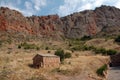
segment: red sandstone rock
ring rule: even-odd
[[[24,17],[20,12],[3,7],[0,8],[0,31],[4,31],[7,33],[14,35],[18,34],[29,35],[35,35],[38,37],[45,37],[60,38],[60,36],[64,36],[68,38],[81,38],[81,37],[86,35],[90,36],[101,35],[99,36],[110,35],[119,35],[120,33],[120,9],[115,8],[115,7],[106,6],[102,6],[98,8],[97,8],[94,10],[88,10],[77,13],[72,14],[64,17],[59,18],[59,16],[57,15],[39,16]]]

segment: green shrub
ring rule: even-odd
[[[82,51],[89,50],[89,46],[88,48],[86,45],[83,46],[79,49]]]
[[[85,41],[81,41],[80,39],[68,39],[68,46],[71,47],[71,46],[84,45],[85,43]]]
[[[71,42],[70,44],[69,42],[69,46],[72,46]]]
[[[86,35],[82,37],[81,40],[84,41],[92,39],[91,36],[86,36]]]
[[[63,61],[65,57],[64,54],[64,50],[60,49],[59,49],[55,51],[55,55],[59,56],[60,57],[60,61]]]
[[[81,50],[84,50],[82,51],[87,50],[85,51],[89,50],[92,50],[92,47],[91,46],[87,46],[85,45],[81,47]]]
[[[98,69],[97,69],[96,73],[100,76],[104,76],[104,73],[103,72],[107,70],[107,64],[105,64],[102,66]]]
[[[120,42],[120,35],[118,36],[117,37],[116,39],[115,37],[115,42]]]
[[[71,49],[72,53],[74,53],[74,51],[75,50]]]
[[[111,50],[107,50],[107,55],[114,55],[118,52],[115,50],[110,49]]]
[[[97,48],[93,46],[90,46],[84,45],[82,46],[75,46],[71,48],[71,51],[87,51],[91,50],[97,54],[108,55],[114,55],[118,52],[115,50],[111,50],[113,49],[107,50],[104,48]]]
[[[21,45],[18,45],[18,49],[21,49]]]
[[[116,50],[112,50],[112,49],[107,50],[104,48],[97,48],[93,50],[96,54],[102,53],[100,54],[105,55],[114,55],[118,52]]]
[[[81,46],[75,46],[71,48],[71,52],[72,50],[75,51],[86,51],[91,50],[95,50],[97,49],[93,46],[90,46],[85,45]]]
[[[75,46],[71,48],[71,51],[78,51],[82,48],[79,46]]]
[[[24,44],[24,49],[35,49],[36,45],[32,44],[26,44],[25,46]]]
[[[89,47],[88,47],[84,45],[82,46],[75,46],[71,48],[71,52],[72,50],[75,51],[82,51],[89,50]]]
[[[67,52],[66,52],[64,56],[66,57],[64,58],[70,58],[71,57],[71,53]]]
[[[46,47],[45,50],[48,50],[49,48],[50,47]]]
[[[36,50],[40,50],[40,46],[39,48],[37,45]]]
[[[89,46],[89,49],[93,51],[95,51],[97,48],[93,46]]]
[[[93,50],[95,51],[94,52],[97,54],[102,53],[104,56],[107,52],[107,50],[103,48],[97,48]]]
[[[40,48],[34,44],[29,44],[25,42],[18,45],[19,50],[20,48],[27,49],[34,49],[39,50]]]

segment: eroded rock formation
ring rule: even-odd
[[[120,9],[114,7],[106,6],[102,6],[100,7],[99,7],[94,10],[87,10],[80,12],[75,13],[61,18],[57,15],[39,16],[24,17],[20,12],[13,10],[10,9],[5,7],[1,7],[0,10],[0,31],[10,34],[14,35],[19,34],[33,36],[33,35],[38,37],[41,38],[45,37],[54,38],[58,38],[58,39],[62,37],[73,38],[81,38],[81,37],[86,35],[89,36],[93,36],[98,35],[102,36],[111,35],[119,35],[120,33]]]

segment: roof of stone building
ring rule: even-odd
[[[40,53],[37,54],[44,57],[59,57],[53,54],[48,54],[44,53],[46,54]]]

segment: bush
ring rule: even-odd
[[[78,50],[83,51],[87,50],[85,51],[89,50],[93,50],[97,49],[93,46],[88,46],[84,45],[82,46],[75,46],[71,48],[71,52],[72,50],[75,51],[80,51]]]
[[[40,50],[40,47],[36,47],[36,50]]]
[[[89,50],[89,47],[85,45],[83,46],[82,46],[80,50],[84,51],[85,50]]]
[[[103,48],[97,48],[93,50],[96,54],[102,53],[102,55],[114,55],[118,52],[116,50],[112,50],[112,49],[107,50]]]
[[[107,64],[105,64],[102,66],[98,69],[97,69],[96,73],[100,76],[104,76],[104,73],[103,72],[107,70]]]
[[[81,47],[79,46],[75,46],[71,48],[71,51],[77,51],[81,49]]]
[[[93,46],[89,46],[89,49],[92,50],[96,50],[96,47]]]
[[[39,50],[40,48],[34,44],[29,44],[25,42],[18,45],[18,47],[19,49],[23,47],[25,49],[34,49]]]
[[[26,44],[25,46],[24,44],[24,49],[35,49],[36,46],[33,44]]]
[[[115,42],[120,42],[120,34],[116,39],[115,37]]]
[[[84,41],[92,39],[91,36],[86,36],[86,35],[82,37],[81,40]]]
[[[49,48],[50,47],[46,47],[45,50],[48,50]]]
[[[18,49],[21,49],[21,45],[18,45]]]
[[[70,42],[68,46],[72,46],[72,44]]]
[[[115,50],[110,49],[111,50],[107,50],[107,55],[114,55],[118,52]]]
[[[103,48],[98,48],[94,49],[94,50],[96,54],[102,53],[104,56],[107,52],[107,50]]]
[[[70,58],[71,57],[71,53],[67,52],[66,52],[64,56],[66,57],[64,58]]]
[[[75,51],[80,51],[89,50],[89,46],[88,48],[85,44],[84,46],[75,46],[71,48],[71,52],[72,50]]]
[[[55,51],[55,55],[56,55],[60,57],[60,61],[63,61],[65,57],[64,55],[64,51],[60,49],[59,49]]]
[[[109,55],[114,55],[118,52],[115,50],[111,50],[113,49],[107,50],[104,48],[97,48],[93,46],[90,46],[84,45],[82,46],[75,46],[71,48],[71,51],[84,51],[91,50],[95,52],[96,54]]]
[[[80,49],[84,51],[85,50],[92,50],[93,49],[92,46],[87,46],[85,45]]]
[[[33,48],[32,44],[29,44],[25,42],[23,43],[22,43],[19,45],[25,49],[33,49]]]

